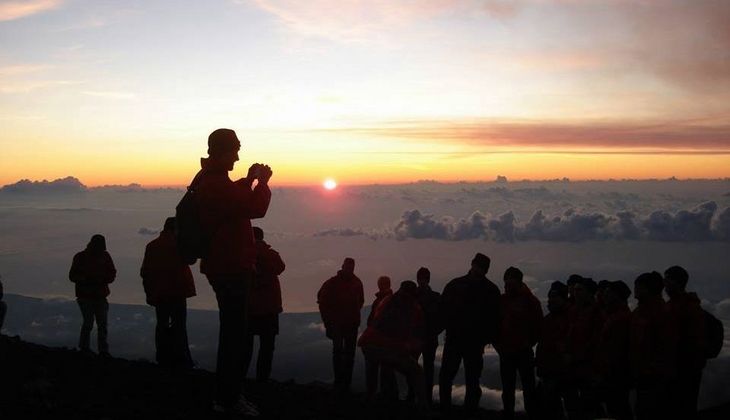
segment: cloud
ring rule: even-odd
[[[0,188],[0,192],[17,193],[63,193],[82,192],[87,190],[87,187],[83,184],[76,177],[68,177],[51,181],[44,180],[40,181],[32,181],[25,179],[19,181],[13,184],[6,185]]]
[[[456,121],[420,120],[383,122],[377,126],[342,129],[359,134],[449,143],[453,142],[488,147],[535,148],[538,152],[545,148],[562,148],[561,152],[566,153],[576,150],[596,149],[600,152],[633,149],[650,152],[665,151],[679,151],[691,153],[699,151],[710,152],[730,153],[730,122],[722,120],[686,121],[648,121],[644,122],[620,121],[559,122],[518,120],[490,120],[479,119]],[[496,149],[489,152],[500,152]]]
[[[417,209],[405,211],[393,230],[396,240],[417,239],[432,239],[454,241],[477,239],[491,239],[499,242],[528,241],[573,242],[615,240],[690,241],[710,241],[715,240],[726,241],[730,239],[730,208],[726,208],[715,217],[718,207],[715,202],[709,201],[701,204],[690,210],[683,210],[673,213],[663,210],[656,210],[643,218],[630,211],[620,211],[614,214],[581,211],[571,208],[558,215],[549,216],[542,210],[537,210],[526,222],[519,224],[512,210],[493,218],[476,211],[466,218],[455,222],[453,218],[448,216],[438,219],[432,214],[425,214]]]
[[[82,94],[95,97],[108,99],[119,100],[134,99],[138,96],[133,92],[113,91],[83,91]]]
[[[156,235],[161,231],[159,230],[150,229],[146,227],[142,227],[138,230],[138,234],[143,235]]]
[[[57,8],[62,4],[62,0],[28,0],[24,1],[0,1],[0,21],[9,21],[33,15]]]

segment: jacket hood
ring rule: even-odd
[[[375,298],[381,298],[393,295],[393,293],[392,289],[386,289],[388,290],[380,291],[376,292],[375,296],[377,297]]]
[[[228,172],[228,170],[224,163],[219,162],[213,158],[200,158],[201,168],[207,171],[212,172]]]

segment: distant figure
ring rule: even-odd
[[[170,217],[165,220],[164,227],[159,236],[147,244],[143,261],[140,271],[146,296],[147,303],[155,308],[157,322],[155,331],[156,359],[161,366],[180,368],[189,368],[194,367],[189,348],[186,326],[187,305],[186,299],[196,295],[194,280],[189,266],[183,261],[178,253],[175,237],[175,217]]]
[[[418,288],[417,293],[418,301],[424,314],[424,324],[421,331],[423,366],[425,381],[426,399],[430,405],[433,399],[434,371],[434,365],[437,349],[439,344],[438,337],[443,328],[440,311],[441,307],[441,295],[437,292],[433,291],[429,285],[431,274],[429,269],[425,267],[421,267],[417,272],[417,278]]]
[[[606,317],[605,322],[600,332],[595,357],[595,377],[593,382],[597,384],[600,401],[605,403],[608,417],[620,420],[632,420],[633,416],[629,401],[629,396],[631,385],[631,378],[629,366],[629,335],[631,314],[627,300],[631,294],[630,288],[622,281],[613,281],[603,285],[601,299]]]
[[[268,381],[271,374],[276,335],[279,333],[279,315],[283,310],[280,281],[278,276],[285,270],[285,265],[279,253],[264,241],[264,231],[258,227],[253,227],[257,253],[256,260],[256,272],[250,298],[248,332],[246,338],[246,349],[244,363],[244,371],[247,372],[253,355],[254,336],[259,335],[259,348],[256,366],[256,379],[260,384]]]
[[[579,277],[576,281],[573,288],[574,298],[571,309],[571,325],[569,333],[568,350],[567,354],[570,359],[572,380],[568,392],[569,404],[571,408],[576,407],[580,413],[579,417],[591,418],[599,414],[599,401],[593,381],[593,362],[601,330],[604,324],[604,317],[602,309],[598,307],[595,298],[597,287],[596,283],[590,278]]]
[[[4,293],[2,281],[0,279],[0,333],[2,330],[2,328],[4,324],[4,320],[7,312],[7,306],[5,302],[3,301]]]
[[[577,411],[576,407],[569,406],[572,402],[574,405],[577,401],[569,399],[567,393],[570,381],[570,362],[567,352],[570,327],[570,304],[568,300],[568,286],[560,281],[556,281],[551,284],[548,294],[548,301],[547,305],[549,313],[543,319],[541,333],[536,352],[536,361],[537,375],[540,379],[538,390],[540,401],[540,408],[545,420],[564,420],[564,408],[573,414]]]
[[[452,386],[462,360],[464,364],[466,392],[463,405],[468,412],[475,412],[478,408],[481,395],[480,381],[483,364],[484,346],[494,342],[498,331],[500,291],[486,276],[490,265],[490,260],[485,254],[477,253],[471,263],[471,268],[468,274],[450,281],[444,289],[442,296],[443,319],[446,335],[439,378],[440,403],[443,410],[450,410]]]
[[[502,418],[507,419],[514,419],[516,376],[519,371],[522,386],[526,412],[530,418],[536,418],[538,411],[538,404],[535,387],[535,366],[533,348],[539,339],[543,315],[541,304],[524,283],[522,271],[514,267],[509,267],[504,274],[504,293],[501,297],[500,313],[501,317],[499,333],[495,346],[500,358],[500,372],[502,383],[502,398],[504,410]]]
[[[419,353],[421,344],[417,331],[422,327],[423,319],[423,314],[417,300],[417,285],[411,281],[404,281],[396,293],[384,299],[376,309],[372,322],[363,333],[358,342],[365,357],[368,398],[372,398],[375,386],[374,378],[377,374],[377,366],[386,365],[404,374],[408,382],[410,388],[414,390],[416,403],[419,408],[425,410],[427,406],[423,376],[423,371],[415,356]]]
[[[318,293],[317,298],[319,309],[326,331],[326,336],[333,341],[333,353],[334,385],[336,390],[340,392],[349,392],[352,379],[356,343],[360,320],[360,311],[364,303],[364,295],[362,282],[354,273],[355,263],[354,259],[347,257],[337,275],[325,281]]]
[[[604,295],[610,286],[611,282],[608,280],[600,280],[597,285],[595,296],[595,300],[599,308],[605,311]]]
[[[631,370],[636,387],[636,402],[635,413],[638,420],[668,418],[667,382],[673,377],[674,349],[670,331],[671,325],[669,321],[667,307],[662,297],[663,279],[659,272],[642,273],[637,277],[634,284],[634,295],[639,303],[632,313],[630,324],[630,352]]]
[[[94,234],[85,249],[74,256],[69,275],[71,282],[75,283],[75,293],[83,318],[79,342],[79,349],[83,352],[90,352],[90,335],[95,320],[97,325],[98,351],[100,356],[110,357],[107,337],[108,333],[107,326],[108,310],[109,306],[106,298],[110,293],[109,284],[113,282],[116,276],[116,270],[112,259],[107,251],[105,237],[99,234]]]
[[[575,300],[575,295],[574,288],[575,290],[575,285],[580,282],[583,277],[581,275],[575,274],[571,274],[566,282],[568,290],[568,300],[570,304],[573,304]]]
[[[264,217],[269,207],[271,193],[268,183],[273,173],[268,166],[255,163],[249,168],[247,177],[232,182],[228,175],[239,158],[240,143],[234,131],[229,129],[219,129],[212,132],[208,139],[208,158],[201,158],[202,168],[198,175],[196,185],[201,225],[210,240],[207,253],[200,261],[200,272],[206,275],[215,293],[218,304],[220,325],[216,372],[217,391],[213,407],[215,411],[239,415],[258,416],[260,411],[243,395],[242,387],[245,376],[244,367],[244,355],[247,330],[248,292],[253,281],[256,261],[256,247],[250,220]]]
[[[373,359],[369,360],[366,359],[366,372],[367,376],[366,380],[368,388],[368,398],[372,399],[375,395],[379,376],[380,380],[380,391],[387,400],[395,400],[399,398],[397,384],[394,372],[392,367],[384,365],[378,366],[378,362]],[[372,303],[370,313],[367,320],[367,326],[371,326],[373,322],[377,308],[385,299],[393,295],[390,276],[380,276],[377,281],[378,292],[376,292],[375,299]]]
[[[676,357],[674,363],[676,375],[669,385],[669,389],[672,413],[683,419],[695,419],[697,415],[697,401],[705,360],[706,333],[704,313],[700,305],[700,301],[697,294],[685,291],[689,278],[689,274],[685,269],[679,266],[672,266],[664,272],[664,287],[669,299],[667,306],[670,326],[676,341]]]

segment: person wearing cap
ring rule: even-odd
[[[425,377],[426,393],[426,399],[430,405],[433,399],[434,371],[434,366],[437,348],[439,344],[438,337],[443,329],[440,315],[441,299],[441,295],[437,292],[431,289],[429,284],[431,274],[429,269],[425,267],[418,268],[416,276],[418,286],[417,293],[418,301],[424,314],[424,322],[423,327],[420,332],[422,343],[421,353],[423,358],[423,368]]]
[[[116,270],[112,258],[107,251],[105,237],[99,234],[95,234],[91,238],[85,249],[75,255],[69,273],[69,280],[75,284],[75,292],[77,300],[83,319],[79,341],[79,349],[86,353],[90,352],[90,335],[95,321],[97,326],[98,352],[100,356],[109,357],[108,332],[107,324],[109,307],[107,299],[110,293],[109,284],[113,282],[116,276]]]
[[[697,401],[705,360],[706,333],[704,313],[701,307],[700,300],[696,293],[685,291],[690,276],[682,266],[671,266],[664,273],[664,281],[665,291],[669,298],[667,305],[669,321],[675,336],[677,347],[674,364],[676,372],[674,380],[669,384],[672,406],[672,412],[685,419],[694,419],[697,415]]]
[[[570,325],[570,304],[568,298],[568,286],[560,281],[554,281],[549,289],[547,306],[549,313],[544,317],[541,332],[536,351],[536,372],[540,380],[538,387],[538,392],[540,403],[540,410],[546,420],[556,420],[565,418],[563,406],[572,414],[577,413],[577,408],[570,405],[576,401],[570,399],[567,394],[569,379],[569,360],[567,356],[568,341]]]
[[[599,335],[604,323],[603,311],[598,306],[595,301],[595,295],[597,288],[596,282],[590,278],[580,277],[574,285],[574,300],[571,310],[571,320],[567,353],[571,363],[571,374],[569,398],[576,400],[568,405],[579,407],[582,417],[589,417],[595,415],[599,409],[596,392],[592,382],[593,374],[593,359],[598,343]]]
[[[392,368],[385,365],[379,366],[377,362],[371,359],[366,361],[366,372],[367,376],[366,380],[368,388],[368,395],[371,399],[374,396],[378,381],[380,378],[380,390],[382,395],[387,399],[392,401],[398,399],[398,387],[394,372]],[[366,326],[372,326],[378,306],[387,298],[393,295],[390,276],[380,276],[377,280],[378,293],[376,292],[374,301],[371,305],[370,313],[367,319]]]
[[[486,277],[491,261],[485,254],[477,253],[471,262],[471,267],[467,275],[451,280],[445,287],[442,294],[442,321],[445,326],[446,335],[439,378],[439,388],[441,410],[448,411],[451,407],[451,398],[453,381],[463,359],[466,391],[463,408],[472,413],[478,410],[481,393],[480,381],[483,364],[484,347],[494,342],[498,330],[499,320],[500,290]]]
[[[202,230],[210,239],[207,254],[201,258],[200,271],[205,274],[215,293],[219,309],[220,327],[216,374],[216,395],[213,408],[217,411],[254,416],[259,414],[258,409],[244,397],[242,389],[245,373],[243,369],[248,307],[248,291],[253,280],[256,261],[256,247],[250,220],[265,217],[270,203],[271,193],[268,183],[273,173],[268,166],[256,163],[249,167],[247,177],[232,181],[227,174],[239,159],[240,142],[232,129],[217,129],[211,133],[208,139],[208,158],[201,158],[201,168],[196,187],[196,192]]]
[[[522,271],[515,267],[509,267],[504,274],[504,292],[501,296],[500,305],[500,324],[499,333],[494,346],[500,357],[500,373],[502,384],[503,419],[514,419],[516,376],[519,372],[522,386],[526,413],[531,418],[537,417],[538,405],[535,387],[535,369],[533,348],[539,339],[543,315],[541,304],[524,282]]]
[[[361,321],[360,312],[364,304],[364,295],[362,281],[354,274],[355,262],[353,258],[347,257],[336,275],[324,282],[317,294],[317,301],[321,317],[325,327],[326,335],[333,343],[333,351],[332,356],[334,375],[334,388],[341,393],[346,393],[350,391],[359,326]]]
[[[189,348],[186,326],[187,305],[186,300],[196,295],[195,285],[190,267],[183,261],[178,252],[175,237],[175,217],[170,217],[165,220],[164,226],[158,237],[147,244],[140,272],[142,278],[147,303],[155,308],[156,317],[155,342],[157,363],[163,366],[177,368],[191,368],[193,364]]]
[[[244,371],[247,372],[253,355],[254,336],[259,335],[259,346],[256,367],[256,382],[263,383],[268,381],[271,374],[275,344],[275,339],[279,332],[279,314],[283,312],[281,289],[279,275],[283,273],[286,267],[279,253],[264,240],[264,231],[258,227],[253,227],[254,236],[256,240],[257,257],[255,278],[250,297],[248,331],[246,339],[246,348],[244,364]]]
[[[609,281],[603,284],[602,298],[603,308],[606,318],[599,335],[598,344],[594,358],[594,382],[598,390],[599,399],[605,404],[608,417],[620,420],[629,420],[633,419],[629,398],[631,383],[629,364],[629,334],[631,313],[627,301],[631,294],[630,288],[622,281]]]
[[[636,399],[635,412],[637,420],[669,418],[668,390],[667,385],[674,377],[674,348],[667,308],[662,296],[663,279],[661,274],[655,271],[639,274],[634,283],[634,295],[638,303],[631,316],[630,323],[630,349],[629,353],[632,378],[636,388]]]

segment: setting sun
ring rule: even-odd
[[[328,190],[333,190],[337,187],[337,183],[334,179],[330,178],[329,178],[325,180],[323,184],[324,188]]]

